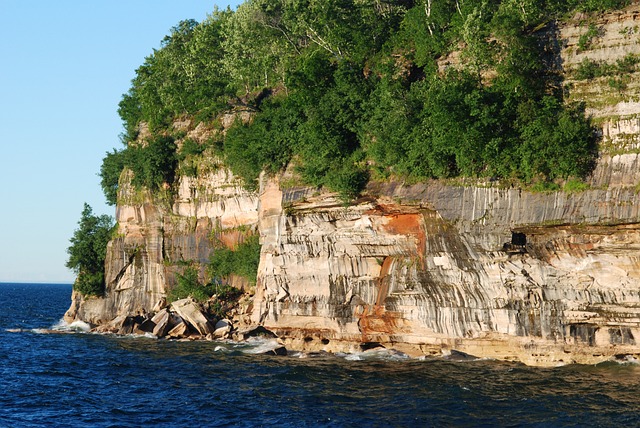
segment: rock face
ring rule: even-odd
[[[167,292],[174,286],[176,273],[180,273],[183,265],[194,264],[201,267],[201,274],[214,250],[214,242],[221,242],[229,246],[235,245],[248,230],[256,229],[258,221],[258,195],[244,190],[228,169],[222,166],[216,157],[207,158],[208,168],[205,174],[196,178],[185,176],[179,178],[177,194],[171,203],[160,195],[153,195],[145,191],[137,191],[129,185],[130,179],[126,170],[120,180],[119,198],[116,213],[119,235],[108,244],[105,269],[106,289],[105,299],[85,298],[77,294],[73,294],[71,306],[65,315],[67,321],[78,319],[97,325],[106,323],[120,315],[142,314],[155,312],[166,304]],[[201,135],[194,131],[185,137],[206,139],[208,134]],[[232,284],[241,288],[246,285],[239,279]]]
[[[598,19],[599,35],[588,51],[578,51],[578,39],[588,28],[578,20],[558,30],[559,63],[566,69],[573,99],[586,100],[589,111],[602,130],[601,154],[586,191],[533,193],[492,183],[472,186],[449,186],[438,182],[409,185],[398,183],[371,183],[364,197],[345,208],[334,195],[307,188],[283,188],[278,178],[262,178],[259,194],[241,189],[229,171],[220,165],[198,178],[180,177],[177,198],[169,205],[156,195],[141,194],[123,185],[117,215],[120,235],[109,244],[106,267],[107,291],[104,299],[85,299],[75,294],[66,319],[86,321],[99,326],[118,318],[125,329],[124,317],[154,315],[154,330],[166,335],[175,325],[162,300],[173,285],[181,260],[205,264],[213,249],[212,238],[237,243],[246,227],[260,231],[262,250],[254,298],[234,322],[247,331],[258,325],[276,333],[287,349],[339,351],[359,350],[382,346],[417,355],[457,352],[540,365],[599,362],[619,354],[640,355],[640,112],[638,76],[634,73],[626,93],[612,98],[605,77],[586,85],[570,79],[570,72],[585,58],[613,62],[630,53],[640,54],[639,38],[624,36],[640,26],[640,6]],[[205,323],[200,328],[174,305],[173,309],[202,336],[228,334]]]
[[[328,195],[288,203],[287,212],[262,213],[260,227],[265,236],[252,320],[289,339],[288,348],[348,350],[362,343],[375,342],[413,354],[440,353],[441,348],[452,348],[475,355],[524,361],[533,364],[597,361],[618,353],[639,353],[635,340],[640,333],[640,271],[637,264],[640,259],[640,198],[633,189],[611,191],[593,190],[572,194],[560,193],[534,194],[512,189],[449,187],[434,184],[413,187],[386,185],[372,186],[369,193],[379,195],[345,210]],[[277,198],[278,192],[266,186],[261,199]],[[297,192],[279,192],[284,201]]]

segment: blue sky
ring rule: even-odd
[[[84,202],[89,203],[96,214],[115,215],[115,208],[105,204],[97,175],[105,152],[122,146],[118,137],[122,130],[122,124],[117,114],[117,106],[122,94],[128,90],[136,69],[177,23],[184,19],[204,20],[215,6],[236,8],[241,1],[182,0],[0,0],[0,145],[1,149],[0,218],[0,282],[73,282],[74,274],[64,266],[67,259],[66,249],[80,217]]]

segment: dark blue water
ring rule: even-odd
[[[356,361],[352,357],[328,356],[303,358],[299,356],[275,357],[250,354],[252,348],[208,342],[174,342],[142,338],[127,338],[89,334],[45,334],[31,329],[48,328],[57,323],[68,306],[71,291],[68,285],[0,284],[0,426],[40,427],[59,426],[101,427],[176,426],[231,426],[326,427],[399,426],[640,426],[640,365],[609,363],[596,366],[570,366],[552,369],[529,368],[521,365],[487,361],[414,360],[381,355]]]

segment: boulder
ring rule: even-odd
[[[156,304],[152,310],[152,312],[156,312],[156,313],[167,307],[167,302],[166,297],[162,297]]]
[[[189,336],[190,333],[188,325],[183,321],[181,319],[180,322],[171,329],[167,334],[167,336],[174,338],[181,338]]]
[[[287,350],[283,345],[272,350],[267,351],[262,354],[266,355],[281,356],[286,356],[287,354]]]
[[[156,325],[151,319],[144,319],[140,324],[135,326],[134,331],[135,334],[138,334],[153,333],[154,330]]]
[[[232,323],[230,320],[226,319],[220,319],[215,325],[215,330],[217,330],[221,328],[228,327],[230,331],[232,327]]]
[[[444,355],[444,358],[449,360],[456,361],[473,361],[478,360],[478,357],[468,354],[464,352],[453,349],[452,348],[449,352],[443,351]]]
[[[224,319],[217,322],[215,326],[215,330],[212,336],[216,339],[224,339],[229,338],[230,334],[232,330],[232,322],[226,319]]]
[[[203,314],[201,306],[194,300],[190,298],[174,301],[169,308],[177,314],[196,331],[201,335],[205,336],[210,333],[213,333],[215,329],[205,315]]]
[[[165,337],[171,328],[171,323],[170,325],[171,317],[169,311],[165,309],[157,313],[151,320],[155,325],[152,331],[153,334],[158,337]]]
[[[108,331],[118,334],[124,335],[133,334],[137,328],[139,324],[143,321],[143,317],[137,317],[131,316],[121,315],[113,319],[109,324]]]

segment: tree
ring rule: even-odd
[[[126,165],[126,154],[125,150],[118,151],[114,148],[112,152],[108,152],[107,151],[100,169],[101,184],[106,200],[109,205],[115,205],[117,201],[117,195],[119,183],[119,178],[123,169]]]
[[[78,226],[70,240],[71,245],[67,250],[69,257],[66,266],[78,274],[73,289],[86,296],[100,296],[104,294],[105,285],[104,276],[104,266],[106,255],[106,249],[114,227],[112,218],[106,215],[94,216],[91,207],[85,203]]]
[[[178,160],[176,152],[176,145],[172,136],[158,136],[148,141],[146,146],[134,145],[128,147],[128,161],[127,166],[131,168],[134,173],[133,184],[139,187],[143,186],[152,190],[156,190],[173,183]]]
[[[223,64],[226,74],[231,77],[238,88],[242,88],[245,95],[257,89],[282,85],[284,81],[286,64],[292,55],[299,52],[296,44],[291,38],[291,32],[282,20],[282,8],[280,2],[271,0],[253,0],[242,3],[231,17],[223,22],[222,30],[225,37],[221,45],[224,50]]]

